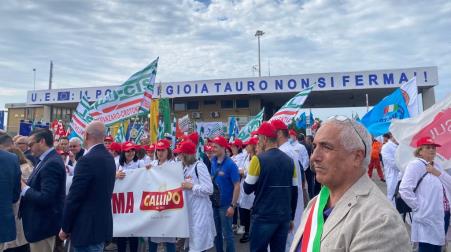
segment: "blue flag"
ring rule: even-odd
[[[235,118],[236,117],[232,116],[229,122],[228,133],[228,135],[230,139],[235,138],[235,137],[234,133],[235,135],[236,129],[235,131],[236,123],[237,123]]]
[[[307,121],[305,112],[303,112],[298,119],[296,123],[296,127],[299,129],[306,129],[307,127]]]
[[[397,88],[393,93],[388,96],[384,98],[377,104],[367,113],[363,117],[360,122],[364,125],[373,136],[376,137],[388,132],[389,132],[389,127],[393,118],[402,119],[410,117],[407,107],[400,88]]]
[[[0,129],[4,129],[4,113],[5,115],[4,111],[0,111]]]
[[[309,123],[310,121],[310,125],[311,127],[314,123],[314,118],[312,113],[310,110],[310,118]]]

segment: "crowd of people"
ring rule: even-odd
[[[139,146],[132,142],[116,143],[111,136],[106,136],[104,123],[96,121],[89,124],[82,139],[61,137],[55,142],[51,130],[41,129],[32,132],[30,136],[10,136],[4,132],[0,133],[0,239],[0,251],[63,251],[69,240],[72,251],[103,251],[113,248],[120,252],[138,252],[140,237],[113,237],[111,198],[115,182],[126,178],[127,170],[142,168],[147,169],[180,161],[183,168],[184,179],[180,186],[184,190],[188,209],[190,238],[166,237],[146,237],[149,252],[157,251],[159,244],[168,252],[173,252],[182,247],[191,251],[206,251],[214,247],[217,252],[236,250],[234,235],[241,235],[239,243],[248,243],[250,251],[358,251],[412,251],[412,242],[418,245],[418,251],[439,251],[445,244],[450,218],[451,176],[434,161],[438,144],[428,137],[417,140],[415,158],[404,170],[397,167],[395,155],[398,144],[395,138],[387,132],[380,141],[371,136],[361,123],[345,117],[335,116],[324,122],[314,136],[307,137],[287,127],[281,120],[264,121],[247,141],[219,136],[205,140],[202,156],[198,154],[199,135],[195,132],[178,139],[168,135],[152,145],[146,137]],[[412,216],[410,241],[406,225],[397,209],[396,194],[411,208]],[[378,177],[388,188],[385,196],[372,180],[373,169],[377,170]]]

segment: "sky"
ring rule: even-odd
[[[439,84],[435,89],[437,101],[443,99],[451,92],[451,0],[418,1],[404,0],[393,1],[385,0],[296,0],[200,1],[192,0],[170,1],[163,0],[143,1],[100,1],[94,0],[74,1],[27,1],[3,0],[0,6],[0,110],[7,103],[26,102],[26,91],[34,88],[33,69],[36,69],[36,89],[46,89],[48,85],[50,59],[54,62],[53,88],[120,85],[132,74],[160,56],[157,82],[215,79],[254,76],[253,66],[257,64],[257,41],[254,35],[257,29],[265,32],[261,40],[262,74],[266,76],[269,62],[271,75],[336,72],[414,67],[419,66],[438,66]],[[320,112],[320,114],[340,113],[340,109],[330,110]],[[362,115],[366,108],[352,108]]]

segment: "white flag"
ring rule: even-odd
[[[418,90],[416,82],[416,77],[414,77],[406,83],[404,84],[400,87],[408,109],[410,117],[414,117],[418,115],[419,113],[418,94]]]
[[[314,86],[310,86],[310,87],[303,90],[297,94],[286,103],[273,115],[269,121],[275,120],[277,119],[281,120],[287,125],[291,123],[293,117],[295,117],[299,112],[308,96],[312,90]]]

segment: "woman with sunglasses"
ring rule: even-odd
[[[143,160],[138,160],[138,157],[136,155],[136,151],[137,147],[131,142],[125,142],[122,146],[122,151],[120,155],[119,161],[119,165],[118,169],[116,173],[116,179],[124,179],[126,176],[126,171],[128,170],[140,168],[145,167]],[[130,252],[137,252],[138,248],[138,241],[139,243],[138,237],[117,237],[117,244],[118,252],[126,252],[127,244],[129,242]]]
[[[436,156],[436,148],[441,146],[433,141],[430,137],[424,137],[418,140],[416,144],[417,148],[414,153],[416,158],[408,164],[400,184],[399,191],[401,197],[412,209],[412,218],[411,241],[419,243],[419,252],[440,252],[445,242],[445,237],[448,230],[450,215],[450,207],[449,199],[451,199],[451,176],[446,173],[434,160]]]
[[[151,167],[160,166],[168,162],[173,162],[172,158],[171,143],[167,139],[159,140],[155,146],[156,152],[156,159],[151,162]],[[148,239],[149,245],[149,252],[157,252],[158,246],[159,243],[163,243],[166,248],[166,252],[175,252],[176,248],[175,244],[176,242],[176,238],[170,238],[152,237]]]

